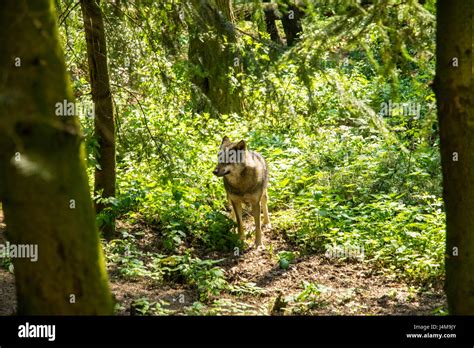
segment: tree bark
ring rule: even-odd
[[[281,18],[286,37],[287,46],[293,46],[296,42],[300,35],[302,31],[301,19],[302,15],[299,7],[292,2],[290,3],[291,0],[286,0],[283,2],[283,6],[281,6],[282,18]]]
[[[283,42],[280,36],[277,25],[276,24],[276,20],[280,18],[279,17],[276,12],[279,10],[277,10],[277,6],[276,4],[268,3],[269,4],[264,4],[263,9],[264,10],[266,30],[270,35],[271,40],[279,44],[282,44]],[[263,3],[271,1],[267,0]]]
[[[2,51],[0,58],[1,94],[0,115],[0,199],[3,203],[8,240],[15,245],[25,244],[38,246],[37,262],[27,258],[13,258],[15,272],[18,307],[17,313],[23,315],[82,315],[113,314],[113,306],[89,191],[84,159],[85,153],[77,117],[57,116],[57,103],[74,102],[66,71],[63,53],[58,38],[53,2],[48,0],[29,1],[0,1],[0,44]]]
[[[100,168],[96,168],[95,173],[95,177],[94,190],[95,194],[100,194],[104,198],[114,197],[116,176],[115,167],[116,163],[115,156],[115,125],[113,105],[108,72],[106,42],[102,13],[99,4],[99,0],[81,0],[81,5],[83,17],[87,47],[90,80],[92,93],[92,97],[95,107],[95,133],[99,146],[99,154],[97,157],[97,161]],[[113,237],[115,230],[115,220],[100,227],[104,237],[109,238]],[[96,203],[96,213],[99,214],[106,208],[106,204]]]
[[[446,213],[447,240],[446,245],[446,290],[450,315],[474,314],[474,122],[472,72],[472,26],[471,22],[473,6],[472,1],[454,0],[452,1],[437,1],[437,54],[436,77],[434,87],[437,97],[443,178],[444,198]]]

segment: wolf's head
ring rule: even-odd
[[[246,144],[244,140],[235,143],[231,142],[227,136],[225,136],[222,141],[218,155],[218,163],[213,173],[215,176],[222,177],[228,174],[240,172],[243,166],[245,166]]]

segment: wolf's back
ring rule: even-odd
[[[269,176],[268,170],[268,166],[266,161],[264,157],[257,152],[253,151],[249,151],[258,161],[261,164],[263,168],[263,185],[262,185],[264,189],[267,187],[268,183],[268,174]]]

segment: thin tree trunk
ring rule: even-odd
[[[97,230],[92,202],[90,197],[84,159],[85,153],[77,117],[57,115],[57,103],[74,102],[66,71],[62,49],[59,43],[53,2],[48,0],[29,1],[0,1],[0,46],[2,50],[0,57],[0,93],[2,100],[0,111],[0,199],[3,203],[8,240],[15,245],[25,244],[38,246],[36,262],[30,258],[13,258],[15,272],[18,307],[17,314],[36,315],[113,314],[113,305]]]
[[[437,1],[437,55],[436,78],[434,87],[437,96],[443,176],[444,198],[446,213],[447,236],[446,251],[446,289],[450,314],[474,314],[474,125],[472,71],[472,16],[473,4],[471,0]]]
[[[285,0],[283,6],[281,6],[282,18],[281,18],[286,37],[287,46],[293,46],[296,42],[300,35],[302,31],[301,19],[302,15],[300,9],[297,5],[293,3],[295,1],[289,0]]]
[[[270,35],[271,40],[279,44],[282,44],[283,42],[280,36],[277,25],[276,24],[276,20],[280,18],[276,15],[277,10],[277,6],[276,4],[268,3],[269,4],[265,4],[263,9],[263,11],[264,9],[266,30]],[[264,1],[264,3],[270,2],[269,1],[269,0]]]
[[[105,35],[102,14],[99,4],[99,0],[81,0],[81,4],[86,38],[90,80],[92,93],[92,97],[95,107],[95,137],[97,138],[99,146],[99,154],[97,161],[100,167],[95,169],[95,179],[94,190],[95,194],[102,192],[102,198],[115,197],[115,184],[116,176],[115,167],[116,163],[115,158],[115,129],[113,105],[110,86],[107,62],[106,40]],[[114,235],[115,227],[115,221],[100,227],[105,238],[110,238]],[[102,212],[106,205],[99,203],[96,206],[96,213]]]

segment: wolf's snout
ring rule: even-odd
[[[213,174],[217,176],[218,177],[222,177],[228,174],[229,172],[229,170],[226,170],[222,168],[216,167],[216,168],[213,172]]]

